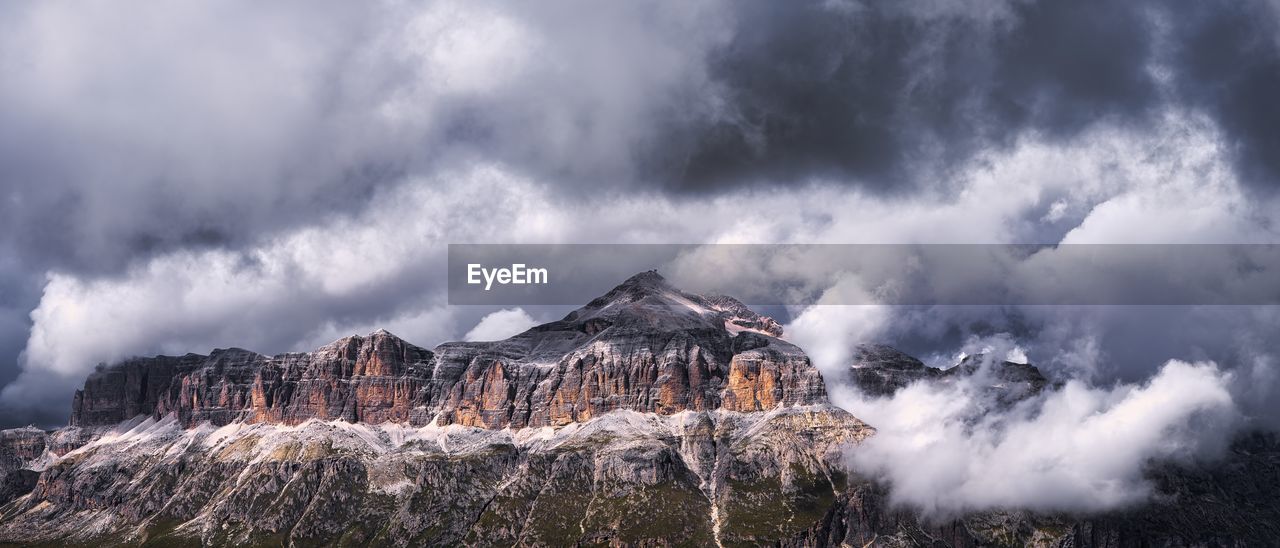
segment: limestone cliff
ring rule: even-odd
[[[72,426],[110,425],[143,414],[157,419],[173,412],[187,428],[205,422],[220,426],[235,421],[299,424],[310,419],[374,423],[458,424],[488,428],[558,426],[587,420],[618,409],[670,415],[684,411],[764,411],[783,406],[825,402],[825,391],[821,377],[801,350],[779,338],[782,327],[728,297],[708,298],[675,290],[653,271],[637,275],[563,319],[498,342],[446,343],[429,350],[408,343],[385,331],[344,338],[314,351],[267,356],[240,349],[217,349],[208,355],[162,356],[133,359],[95,371],[73,398]]]

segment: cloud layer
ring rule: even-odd
[[[837,393],[837,402],[877,427],[877,434],[847,453],[854,468],[889,483],[892,501],[918,509],[930,518],[948,518],[975,511],[1015,509],[1049,512],[1097,512],[1116,509],[1147,500],[1152,488],[1143,474],[1152,462],[1191,462],[1220,455],[1241,421],[1230,388],[1234,378],[1212,363],[1193,363],[1171,360],[1145,382],[1099,389],[1076,379],[1008,409],[1001,408],[980,374],[958,382],[945,384],[917,383],[886,399],[867,399],[854,392]]]

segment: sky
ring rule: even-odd
[[[448,340],[498,338],[564,314],[566,308],[448,307],[443,259],[451,243],[1276,243],[1280,223],[1280,4],[1274,0],[897,2],[552,2],[535,5],[480,2],[6,2],[0,8],[0,424],[65,423],[72,393],[96,364],[135,355],[199,352],[232,345],[267,353],[310,349],[345,335],[384,328],[427,348]],[[1106,307],[829,307],[777,311],[818,362],[834,368],[855,341],[886,341],[940,365],[977,341],[1013,337],[1027,358],[1054,374],[1103,386],[1197,373],[1168,363],[1213,364],[1213,379],[1242,384],[1232,403],[1254,420],[1273,422],[1280,311],[1268,306]],[[831,295],[860,288],[835,283]]]

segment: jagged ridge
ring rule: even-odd
[[[958,379],[988,373],[989,391],[995,392],[998,400],[1012,402],[1040,392],[1050,383],[1034,365],[993,359],[981,354],[965,356],[956,366],[944,369],[927,366],[918,359],[887,345],[879,344],[859,344],[853,349],[850,366],[844,373],[844,381],[858,388],[865,394],[878,397],[889,396],[913,383],[924,381],[950,382]]]
[[[431,350],[412,345],[385,331],[344,338],[315,351],[267,356],[237,348],[173,357],[136,358],[96,371],[74,395],[71,425],[109,425],[141,415],[159,418],[173,412],[187,428],[207,421],[217,426],[236,421],[298,424],[310,419],[376,423],[457,424],[490,428],[556,426],[589,419],[617,409],[666,414],[705,410],[760,411],[783,406],[826,402],[822,379],[801,350],[780,339],[781,326],[729,297],[708,298],[675,290],[656,271],[640,273],[559,321],[545,324],[501,342],[444,343]]]

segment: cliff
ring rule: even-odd
[[[955,366],[945,369],[930,367],[919,360],[892,347],[880,344],[859,344],[853,349],[850,366],[839,380],[857,388],[868,396],[879,397],[891,396],[911,384],[923,381],[947,383],[963,380],[977,382],[1000,403],[1007,404],[1019,401],[1042,391],[1050,382],[1034,365],[993,359],[981,354],[965,356]]]
[[[825,391],[821,377],[801,350],[779,338],[782,327],[728,297],[709,298],[677,291],[653,271],[630,279],[561,320],[542,325],[501,342],[445,343],[431,350],[412,345],[387,332],[348,337],[311,352],[267,356],[240,349],[217,349],[208,355],[162,356],[132,359],[94,372],[73,398],[72,426],[110,425],[141,415],[159,418],[172,412],[188,428],[206,421],[219,426],[235,421],[298,424],[311,419],[374,423],[455,424],[488,428],[559,426],[587,420],[618,409],[669,415],[685,411],[763,411],[783,406],[825,402]]]

